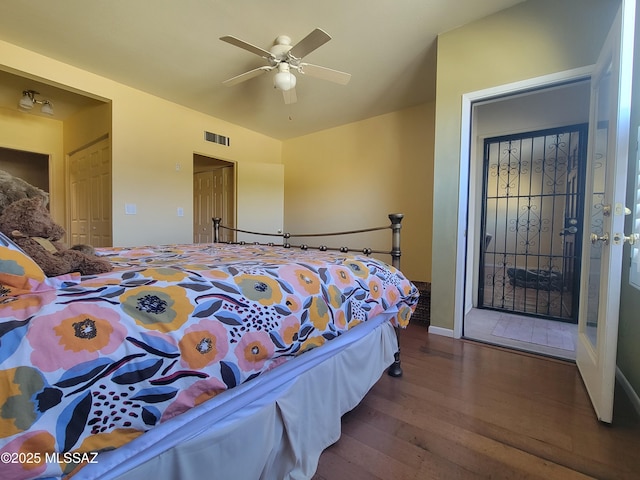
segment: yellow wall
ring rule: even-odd
[[[11,125],[0,132],[0,144],[8,147],[52,154],[52,213],[58,222],[64,224],[64,156],[106,134],[111,136],[113,179],[113,239],[115,245],[192,242],[192,169],[194,153],[245,164],[243,170],[252,163],[287,164],[285,180],[286,227],[293,230],[306,227],[304,208],[318,215],[322,229],[334,229],[337,219],[344,218],[344,226],[386,224],[386,213],[401,212],[406,215],[403,231],[403,268],[413,280],[430,280],[432,168],[434,104],[420,106],[288,141],[285,154],[282,142],[186,108],[5,42],[0,42],[1,68],[58,85],[81,94],[105,101],[104,106],[94,107],[63,122],[8,111],[0,121]],[[226,147],[203,141],[205,129],[231,137],[231,147]],[[253,186],[244,185],[240,175],[237,181],[238,206]],[[125,204],[136,204],[137,215],[125,215]],[[243,219],[239,210],[238,225],[251,224],[252,218]],[[184,208],[184,217],[177,217],[177,207]],[[46,133],[38,133],[46,126]]]
[[[593,64],[597,56],[618,4],[612,0],[537,0],[523,3],[442,35],[438,38],[436,100],[434,176],[437,180],[434,185],[433,206],[437,216],[433,229],[431,325],[452,330],[454,325],[454,298],[462,292],[456,292],[456,277],[465,273],[456,271],[456,241],[464,242],[457,234],[458,189],[460,172],[461,102],[463,94],[522,80]]]
[[[108,102],[82,110],[65,120],[64,133],[64,151],[68,154],[83,148],[99,139],[104,138],[111,135],[111,127],[112,123],[111,112],[111,104]]]
[[[292,232],[307,233],[332,231],[336,229],[351,230],[365,226],[375,227],[388,224],[388,213],[403,213],[401,269],[413,281],[430,281],[430,264],[432,215],[434,105],[430,103],[284,141],[283,160],[285,167],[285,230]],[[351,246],[367,246],[378,249],[389,249],[390,232],[386,231],[381,235],[368,236],[371,243],[363,243],[354,239]]]
[[[282,142],[186,108],[113,81],[5,42],[0,42],[0,68],[53,83],[73,91],[111,102],[112,109],[113,225],[113,240],[115,245],[130,245],[191,242],[193,229],[192,169],[194,153],[236,162],[281,163]],[[53,168],[52,197],[64,186],[62,123],[59,128]],[[204,141],[204,130],[222,134],[231,138],[231,147],[226,147]],[[125,215],[125,203],[137,204],[137,215]],[[11,147],[33,150],[32,143]],[[178,217],[176,213],[178,207],[184,208],[184,217]],[[238,195],[243,191],[242,179],[238,178]]]
[[[64,161],[63,138],[63,122],[57,120],[41,117],[16,110],[6,109],[0,109],[0,143],[3,147],[49,155],[50,187],[50,208],[52,216],[59,222],[64,222]]]

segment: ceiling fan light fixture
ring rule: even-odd
[[[280,71],[275,74],[274,79],[274,86],[280,90],[284,91],[288,91],[295,88],[297,80],[294,74],[289,71]]]

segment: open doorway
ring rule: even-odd
[[[576,272],[580,256],[574,247],[580,245],[581,223],[576,213],[581,211],[580,183],[585,181],[576,176],[583,166],[589,108],[590,85],[587,78],[553,86],[480,101],[471,106],[470,184],[466,290],[462,335],[466,338],[566,359],[575,359],[575,351],[578,287]]]
[[[222,218],[222,224],[229,227],[235,227],[235,163],[197,154],[193,154],[193,165],[194,187],[193,191],[194,203],[194,243],[213,243],[213,226],[212,217]],[[223,229],[220,231],[221,241],[226,242],[236,240],[233,232]]]
[[[0,147],[0,169],[9,173],[46,192],[50,193],[49,174],[49,155]]]
[[[478,308],[485,308],[578,324],[579,275],[583,217],[587,134],[587,124],[582,124],[484,139],[482,213],[480,254]]]

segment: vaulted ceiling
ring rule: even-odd
[[[126,1],[88,0],[1,0],[0,5],[0,39],[174,102],[275,138],[286,139],[420,104],[435,98],[436,39],[439,34],[518,3],[522,0],[205,0],[132,0]],[[221,36],[232,35],[267,51],[279,35],[290,36],[294,45],[316,28],[324,29],[332,39],[303,58],[305,62],[349,73],[353,76],[346,86],[304,75],[297,74],[297,102],[286,106],[281,92],[273,88],[273,71],[231,87],[223,86],[222,81],[267,64],[263,58],[219,40]],[[5,72],[0,57],[0,107],[14,108],[23,89],[38,87],[61,115],[91,100],[52,85],[23,78],[19,72]]]

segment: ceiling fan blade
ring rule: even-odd
[[[295,88],[291,89],[283,92],[284,103],[287,104],[292,104],[297,102],[297,97]]]
[[[223,84],[226,86],[232,86],[255,77],[256,77],[273,69],[273,67],[266,66],[262,66],[231,78],[224,81]]]
[[[301,63],[299,71],[306,75],[340,84],[345,86],[350,80],[351,74],[320,66],[306,63]]]
[[[267,59],[275,59],[275,56],[270,52],[261,48],[244,41],[232,36],[224,36],[219,39],[228,43],[246,50],[257,55]]]
[[[327,42],[331,40],[331,36],[319,28],[317,28],[309,34],[290,49],[288,53],[290,57],[295,57],[296,59],[300,59],[307,55]]]

